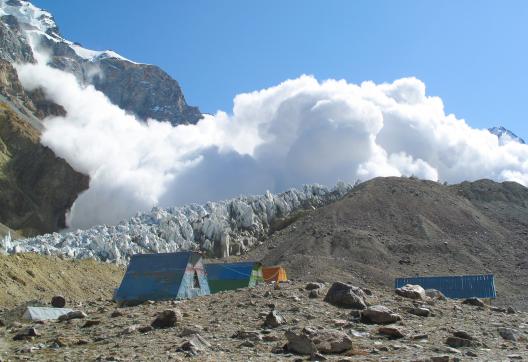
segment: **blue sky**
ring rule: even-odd
[[[34,4],[53,12],[64,36],[91,49],[111,49],[133,60],[158,65],[179,81],[190,104],[199,106],[203,112],[232,111],[232,98],[238,93],[260,89],[303,74],[312,74],[320,79],[335,78],[357,83],[366,80],[389,82],[401,77],[415,76],[426,82],[428,94],[440,96],[444,101],[447,111],[467,120],[475,128],[502,124],[524,138],[528,138],[528,117],[525,110],[528,99],[528,1],[422,1],[274,0],[260,1],[238,0],[161,0],[157,1],[133,0],[94,0],[88,1],[34,0]]]

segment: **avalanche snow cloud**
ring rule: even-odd
[[[500,144],[498,138],[485,130],[473,129],[465,121],[445,112],[440,97],[427,96],[424,83],[415,78],[403,78],[389,84],[377,84],[368,81],[358,85],[336,80],[319,81],[311,76],[304,75],[270,88],[235,96],[232,113],[218,112],[214,115],[206,115],[197,125],[181,125],[176,127],[154,120],[142,122],[110,103],[106,97],[91,86],[81,87],[72,75],[41,64],[20,65],[18,69],[21,80],[26,88],[42,87],[49,98],[65,107],[68,116],[46,119],[42,142],[64,158],[76,169],[91,176],[90,188],[77,199],[69,217],[70,226],[82,228],[97,224],[112,224],[156,205],[163,207],[222,199],[242,194],[262,193],[266,190],[277,192],[306,183],[335,184],[338,180],[349,182],[381,176],[415,176],[426,179],[452,182],[489,178],[500,181],[508,180],[528,185],[528,146],[513,141]]]

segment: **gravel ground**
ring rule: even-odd
[[[369,304],[382,304],[401,316],[401,321],[385,326],[395,328],[405,336],[398,339],[390,339],[378,333],[380,325],[361,323],[350,309],[339,308],[322,301],[330,285],[322,286],[317,298],[310,298],[304,282],[289,282],[276,289],[269,285],[206,296],[184,301],[148,302],[138,306],[118,308],[115,303],[100,298],[70,307],[84,311],[88,317],[63,322],[49,321],[42,324],[20,321],[0,329],[0,361],[32,360],[39,361],[127,361],[134,360],[245,361],[310,360],[310,356],[297,355],[283,348],[287,342],[285,331],[299,332],[303,327],[311,327],[316,330],[331,329],[343,332],[352,339],[352,348],[340,354],[325,354],[324,358],[331,361],[449,361],[464,360],[487,361],[505,361],[528,358],[528,315],[523,312],[509,313],[464,304],[457,300],[420,302],[398,296],[391,289],[373,289],[367,300]],[[149,326],[159,313],[168,309],[177,310],[178,320],[173,328],[149,330]],[[473,338],[473,346],[454,349],[447,346],[445,340],[455,332],[465,332]],[[272,306],[287,322],[275,328],[263,328],[263,323]],[[33,326],[39,335],[27,340],[13,341],[13,337],[22,330]],[[195,344],[195,356],[185,349],[185,343],[197,336],[192,333],[198,333],[206,345]],[[431,310],[433,316],[421,317],[409,313],[409,308],[421,305]],[[499,328],[514,328],[517,342],[508,341],[499,335]],[[239,331],[249,332],[239,338],[232,338]],[[313,357],[320,361],[323,357]]]

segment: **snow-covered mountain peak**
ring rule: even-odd
[[[10,15],[15,17],[23,29],[28,33],[36,33],[58,43],[66,43],[80,58],[91,61],[96,61],[101,59],[114,58],[138,64],[126,58],[111,50],[97,51],[84,48],[77,44],[62,37],[51,13],[37,7],[28,1],[18,0],[0,0],[0,16]]]
[[[504,144],[511,142],[517,142],[525,145],[525,141],[511,131],[502,126],[497,126],[499,127],[493,127],[488,129],[489,132],[497,136],[501,145]]]
[[[35,6],[28,1],[18,0],[0,0],[0,15],[4,16],[7,15],[11,15],[15,17],[22,26],[28,30],[34,30],[48,35],[54,37],[61,37],[58,33],[58,28],[52,15],[48,12]]]

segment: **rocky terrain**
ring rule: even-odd
[[[442,275],[494,273],[501,303],[509,303],[523,309],[528,308],[526,288],[528,284],[528,276],[526,272],[528,253],[527,249],[528,189],[516,183],[498,183],[486,180],[449,186],[445,186],[435,182],[403,178],[379,178],[360,184],[342,199],[325,207],[315,210],[272,235],[266,242],[249,252],[244,258],[261,260],[268,265],[280,264],[286,266],[289,275],[307,280],[318,278],[325,280],[340,278],[377,285],[392,285],[396,277],[423,275]]]
[[[369,306],[336,306],[329,303],[327,293],[334,295],[333,304],[337,301],[337,294],[329,293],[331,284],[290,282],[281,284],[279,289],[269,286],[226,292],[184,301],[150,302],[134,307],[118,308],[114,302],[96,297],[80,302],[67,301],[67,305],[79,311],[65,318],[70,320],[35,323],[14,318],[20,314],[20,308],[8,309],[1,314],[6,327],[0,327],[0,359],[45,361],[66,360],[111,361],[145,360],[206,361],[304,361],[308,360],[353,361],[510,361],[528,358],[528,317],[526,313],[479,304],[478,300],[468,304],[458,300],[441,300],[420,294],[413,299],[399,295],[386,288],[362,289],[345,286],[349,297],[354,295]]]

